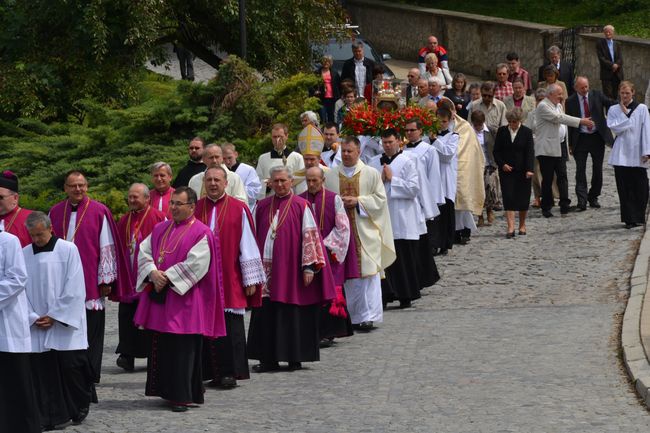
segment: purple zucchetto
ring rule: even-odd
[[[0,187],[6,188],[18,194],[18,179],[16,175],[12,172],[8,170],[4,170],[0,176]]]

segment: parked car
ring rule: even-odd
[[[321,57],[327,54],[332,56],[334,63],[332,67],[337,73],[341,74],[343,63],[352,57],[352,44],[353,40],[357,40],[363,42],[364,46],[364,55],[375,62],[382,65],[385,69],[384,78],[393,80],[395,76],[393,72],[384,62],[391,59],[390,55],[385,53],[380,56],[372,46],[370,42],[358,34],[353,38],[339,40],[332,38],[325,44],[314,44],[312,47],[313,57],[312,66],[315,71],[320,63]]]

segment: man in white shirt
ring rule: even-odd
[[[229,170],[239,175],[244,185],[248,201],[248,205],[251,210],[254,208],[257,198],[262,188],[260,180],[256,172],[254,167],[239,161],[237,159],[239,155],[234,144],[230,143],[221,145],[224,162]]]

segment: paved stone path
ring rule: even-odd
[[[206,390],[206,405],[179,415],[167,410],[160,399],[144,397],[145,361],[138,361],[136,373],[124,373],[114,364],[117,339],[117,307],[109,304],[102,382],[98,389],[100,403],[91,407],[90,415],[83,425],[66,429],[78,432],[200,432],[208,431],[273,432],[648,432],[650,416],[637,400],[618,359],[618,330],[627,295],[628,279],[642,229],[627,231],[620,224],[612,169],[606,168],[603,208],[544,220],[537,209],[531,212],[527,236],[506,241],[504,216],[500,215],[495,226],[482,229],[467,246],[454,248],[447,257],[437,259],[443,278],[408,310],[387,310],[384,323],[372,333],[340,340],[336,346],[322,351],[321,362],[307,365],[306,370],[290,373],[255,374],[233,391]]]

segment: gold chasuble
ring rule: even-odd
[[[343,164],[329,171],[326,175],[325,187],[330,190],[342,196],[355,196],[358,200],[358,209],[346,209],[356,241],[357,254],[360,265],[360,273],[362,277],[369,277],[379,273],[383,279],[385,269],[395,261],[396,257],[391,224],[387,204],[386,192],[379,173],[359,160],[351,177],[347,177]]]
[[[455,204],[455,210],[460,211],[470,211],[476,215],[481,215],[485,198],[485,191],[483,173],[484,173],[485,159],[483,151],[476,135],[470,123],[458,116],[454,114],[454,132],[459,134],[457,181],[457,190]]]

